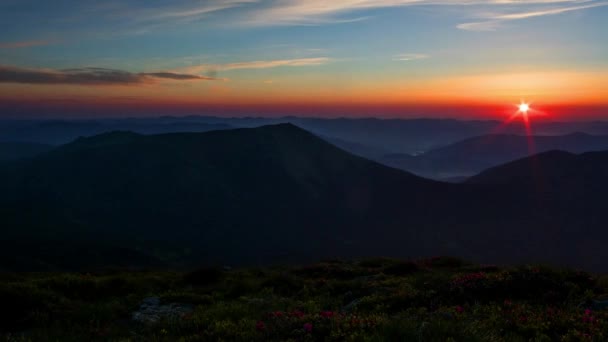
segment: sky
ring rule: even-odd
[[[325,116],[423,116],[488,117],[504,115],[522,100],[559,117],[599,119],[608,113],[608,0],[221,0],[146,0],[99,1],[87,0],[0,0],[0,117],[42,108],[79,115],[166,114],[318,115]]]

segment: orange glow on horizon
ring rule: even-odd
[[[218,108],[227,112],[231,110],[245,112],[249,110],[256,115],[264,115],[269,112],[286,115],[306,113],[326,113],[345,116],[358,115],[398,117],[408,110],[421,117],[459,117],[495,119],[513,115],[512,107],[500,104],[519,102],[523,98],[534,98],[535,104],[529,106],[525,116],[534,116],[534,121],[550,113],[550,118],[607,117],[608,111],[594,109],[592,114],[588,114],[585,108],[608,108],[608,70],[594,72],[522,72],[472,75],[468,76],[448,75],[422,76],[398,79],[381,76],[371,82],[368,78],[340,79],[320,74],[307,74],[302,78],[289,75],[274,78],[272,82],[232,79],[228,81],[181,82],[174,81],[155,84],[92,86],[62,85],[0,84],[0,103],[14,103],[32,106],[111,108],[136,108],[141,111],[158,109],[195,112],[205,108]]]

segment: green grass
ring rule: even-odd
[[[586,308],[582,303],[608,295],[608,278],[575,271],[537,266],[525,266],[508,268],[475,265],[451,258],[438,258],[413,262],[379,258],[359,261],[328,261],[302,267],[284,267],[223,271],[216,269],[203,269],[189,273],[167,272],[132,272],[0,274],[0,340],[12,341],[374,341],[608,341],[608,312]],[[159,297],[163,303],[181,303],[195,305],[194,312],[178,318],[164,319],[156,324],[146,325],[131,321],[131,315],[146,297]]]

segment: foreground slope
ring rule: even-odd
[[[0,142],[0,162],[18,160],[16,159],[29,158],[34,157],[44,152],[51,150],[54,146],[43,144],[34,143],[16,142]]]
[[[590,152],[577,155],[572,153],[561,151],[551,151],[521,159],[487,170],[468,180],[468,184],[495,184],[508,186],[520,190],[522,194],[526,193],[536,196],[543,196],[547,199],[558,199],[569,204],[571,209],[580,206],[592,207],[603,204],[603,194],[608,188],[608,151]]]
[[[10,341],[331,341],[496,341],[605,341],[608,337],[608,312],[602,299],[608,295],[608,277],[574,271],[534,266],[510,267],[482,266],[463,262],[453,258],[439,258],[411,261],[376,258],[356,261],[333,260],[300,267],[263,268],[224,270],[209,268],[187,273],[175,272],[42,273],[4,274],[0,286],[0,339]]]
[[[547,230],[546,244],[542,248],[551,249],[574,250],[586,263],[596,265],[600,268],[605,268],[604,261],[608,239],[608,232],[605,228],[608,217],[608,205],[604,198],[608,190],[608,152],[590,152],[578,155],[560,151],[549,151],[487,170],[467,181],[469,185],[492,187],[495,191],[511,194],[505,197],[525,204],[534,215],[530,220],[536,217],[541,217],[553,221],[553,227]]]

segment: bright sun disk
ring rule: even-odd
[[[525,114],[529,111],[530,107],[529,104],[525,103],[521,103],[518,107],[520,112],[524,113]]]

